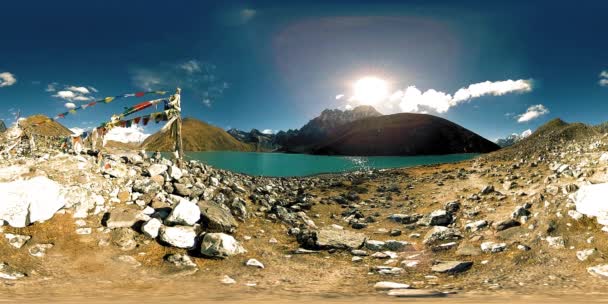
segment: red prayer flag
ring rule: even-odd
[[[135,95],[137,97],[141,97],[145,95],[145,92],[136,92]]]

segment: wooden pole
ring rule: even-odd
[[[173,107],[177,112],[178,117],[175,122],[176,123],[175,130],[175,150],[177,153],[177,161],[180,166],[182,166],[184,150],[183,152],[182,129],[181,106],[181,89],[178,87],[174,96],[174,102]]]
[[[176,121],[176,142],[175,149],[178,153],[178,158],[180,162],[183,161],[183,152],[182,131],[182,123],[181,114],[180,112],[179,116]]]

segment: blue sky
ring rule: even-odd
[[[184,115],[199,118],[223,128],[286,130],[300,127],[326,108],[343,108],[360,104],[352,85],[362,78],[372,76],[386,82],[387,98],[373,104],[382,112],[414,111],[431,113],[451,120],[490,139],[535,128],[553,117],[595,124],[608,120],[608,71],[608,41],[604,34],[608,12],[607,1],[471,1],[369,1],[110,1],[12,1],[2,4],[0,15],[3,25],[0,43],[0,117],[10,121],[12,112],[19,110],[25,115],[40,113],[52,116],[65,111],[65,103],[83,103],[75,99],[99,98],[146,89],[173,89],[179,85],[184,91],[182,100]],[[143,99],[125,99],[82,111],[61,121],[65,126],[89,128],[109,119],[110,115]],[[460,88],[469,98],[455,98]],[[74,95],[58,94],[71,89]]]

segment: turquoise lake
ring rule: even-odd
[[[375,169],[397,168],[433,164],[456,162],[475,158],[478,154],[456,154],[433,156],[378,157],[319,156],[315,155],[274,153],[238,152],[218,151],[214,152],[186,152],[186,158],[197,160],[217,168],[255,176],[285,177],[306,176],[328,173],[336,173],[360,170]]]

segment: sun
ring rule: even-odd
[[[384,80],[374,76],[366,76],[356,81],[354,85],[354,99],[365,105],[374,105],[388,97],[388,83]]]

